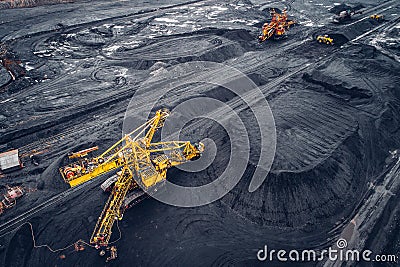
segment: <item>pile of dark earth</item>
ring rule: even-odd
[[[270,174],[257,192],[249,193],[248,186],[260,154],[260,130],[250,108],[239,107],[236,111],[250,130],[251,157],[244,175],[237,186],[223,198],[211,204],[196,208],[178,208],[149,199],[127,211],[119,225],[123,236],[117,244],[119,254],[114,266],[149,265],[153,266],[258,265],[256,252],[266,244],[272,248],[321,249],[331,246],[365,201],[372,183],[393,165],[390,153],[400,147],[400,107],[399,20],[400,8],[398,2],[367,0],[362,3],[347,1],[347,5],[366,9],[364,13],[341,25],[331,24],[332,10],[342,10],[343,6],[335,6],[335,1],[289,1],[267,4],[263,1],[206,1],[163,0],[157,1],[82,1],[25,8],[0,10],[0,40],[7,48],[7,56],[20,60],[24,70],[14,82],[5,68],[0,68],[0,141],[1,151],[19,147],[25,168],[5,175],[0,181],[0,185],[21,185],[39,190],[26,194],[14,207],[1,215],[0,222],[4,223],[68,189],[57,170],[65,163],[66,153],[97,145],[102,152],[120,138],[124,113],[137,88],[145,88],[143,95],[136,96],[150,101],[155,92],[168,82],[161,77],[172,70],[185,74],[184,63],[198,60],[219,62],[240,70],[256,83],[270,104],[275,120],[277,136],[276,154]],[[38,244],[48,244],[54,248],[64,247],[79,239],[88,240],[107,197],[96,183],[67,196],[61,201],[34,214],[25,220],[32,223]],[[1,231],[0,261],[2,266],[97,266],[105,263],[97,251],[89,248],[81,252],[74,252],[72,248],[54,254],[45,248],[34,249],[29,225],[22,222]],[[180,185],[200,185],[210,182],[223,172],[229,159],[230,143],[226,132],[218,124],[206,119],[195,131],[182,134],[181,139],[198,140],[204,138],[212,138],[218,149],[217,157],[207,169],[196,173],[189,173],[176,169],[169,170],[168,179]],[[394,193],[379,221],[371,222],[370,234],[365,237],[365,244],[376,253],[399,254],[400,239],[399,232],[399,195]],[[221,87],[205,84],[201,86],[188,86],[162,98],[158,104],[172,109],[186,100],[196,96],[213,97],[229,105],[238,98]],[[289,30],[286,38],[258,43],[259,26],[268,18],[268,10],[271,6],[281,10],[287,7],[289,15],[299,23]],[[317,44],[314,37],[322,34],[331,34],[339,41],[333,46]],[[381,25],[364,17],[379,11],[387,18]],[[29,155],[39,152],[36,156],[34,165]],[[118,238],[118,231],[115,227],[112,239]]]

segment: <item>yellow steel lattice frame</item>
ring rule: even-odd
[[[60,169],[64,178],[71,186],[75,186],[115,169],[122,167],[122,171],[118,173],[118,179],[114,186],[110,196],[97,222],[93,233],[90,240],[90,243],[102,246],[107,246],[110,240],[113,225],[115,220],[122,219],[123,213],[122,205],[128,191],[139,186],[134,178],[135,174],[139,179],[137,181],[143,186],[147,188],[152,187],[166,179],[166,172],[168,168],[179,165],[200,155],[204,149],[204,145],[200,143],[199,146],[194,145],[187,141],[151,142],[156,131],[164,125],[165,119],[169,116],[169,112],[165,110],[159,110],[154,117],[130,133],[126,135],[98,157],[94,158],[93,161],[100,163],[87,173],[83,175],[77,175],[68,180],[64,175],[65,168],[70,168],[74,165],[70,165]]]

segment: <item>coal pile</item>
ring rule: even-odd
[[[38,6],[43,5],[72,2],[72,0],[5,0],[0,3],[0,7],[1,9],[14,8],[22,8]]]

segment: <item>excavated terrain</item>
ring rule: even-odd
[[[70,188],[60,176],[59,168],[67,163],[66,153],[98,145],[101,152],[121,138],[124,114],[132,97],[140,103],[135,111],[140,114],[147,110],[155,95],[172,82],[173,75],[189,81],[200,75],[186,68],[187,63],[197,61],[218,62],[237,69],[249,77],[259,88],[270,105],[276,125],[276,152],[270,173],[259,189],[250,194],[248,187],[261,153],[260,129],[250,107],[246,107],[238,97],[225,89],[211,84],[188,84],[168,93],[150,108],[167,107],[172,110],[189,99],[200,96],[214,98],[232,107],[242,120],[248,131],[251,151],[246,170],[239,183],[223,198],[211,204],[194,208],[180,208],[167,205],[152,199],[147,199],[126,212],[122,221],[114,226],[112,240],[117,240],[118,259],[109,266],[218,266],[222,265],[251,266],[262,265],[255,255],[266,243],[270,248],[322,249],[331,246],[371,194],[371,184],[379,185],[396,160],[389,152],[400,148],[400,20],[400,4],[396,1],[347,1],[345,5],[365,9],[362,14],[343,24],[331,24],[332,15],[346,7],[334,1],[293,0],[280,2],[251,0],[227,1],[212,0],[187,2],[182,0],[140,1],[104,1],[67,3],[0,10],[0,40],[7,48],[7,57],[22,62],[14,67],[18,77],[14,80],[4,68],[0,68],[0,151],[18,147],[25,167],[21,170],[5,174],[0,180],[0,186],[19,185],[37,190],[26,194],[15,206],[0,216],[0,261],[2,266],[94,266],[106,265],[96,250],[89,247],[78,253],[71,248],[54,253],[43,247],[35,250],[28,221],[32,224],[37,244],[47,244],[56,249],[70,245],[79,239],[88,241],[108,195],[99,188],[103,177],[79,190],[63,195]],[[197,172],[188,172],[178,169],[169,170],[167,179],[179,185],[196,186],[205,184],[217,178],[226,168],[232,148],[226,130],[208,118],[188,123],[189,130],[181,132],[179,139],[197,141],[207,138],[212,139],[217,149],[216,157],[207,169]],[[400,255],[399,190],[394,188],[386,206],[379,206],[380,217],[365,220],[364,248],[380,253]],[[288,31],[286,38],[258,43],[257,36],[272,7],[281,10],[286,7],[291,18],[299,22]],[[52,198],[57,196],[60,200],[10,225],[9,221]],[[335,46],[317,44],[315,36],[328,33],[335,39]],[[210,79],[236,79],[233,75],[210,70]],[[220,114],[235,132],[236,126],[228,112]],[[385,21],[371,21],[368,16],[375,13],[384,14]],[[183,112],[170,120],[186,116]],[[318,265],[310,262],[303,266]]]

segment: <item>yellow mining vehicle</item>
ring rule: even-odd
[[[334,41],[333,38],[332,38],[327,35],[320,35],[315,39],[320,43],[324,43],[329,45],[333,45],[334,44],[333,41]]]
[[[99,248],[103,246],[107,247],[110,239],[114,222],[122,219],[123,213],[127,204],[124,201],[129,191],[140,191],[140,188],[145,188],[151,190],[165,180],[167,169],[198,158],[204,150],[204,146],[202,143],[194,144],[188,141],[180,141],[158,142],[152,143],[153,136],[157,130],[163,127],[165,120],[170,114],[168,110],[162,109],[157,111],[154,117],[130,133],[125,136],[99,156],[91,159],[84,157],[74,163],[59,169],[65,180],[71,187],[76,186],[100,175],[119,168],[121,169],[117,174],[108,200],[98,220],[93,233],[89,242]],[[78,155],[87,155],[87,150],[84,151]],[[136,194],[140,196],[144,194]]]
[[[378,14],[374,14],[370,16],[370,20],[371,19],[379,21],[382,21],[384,17],[383,16],[383,15]]]

